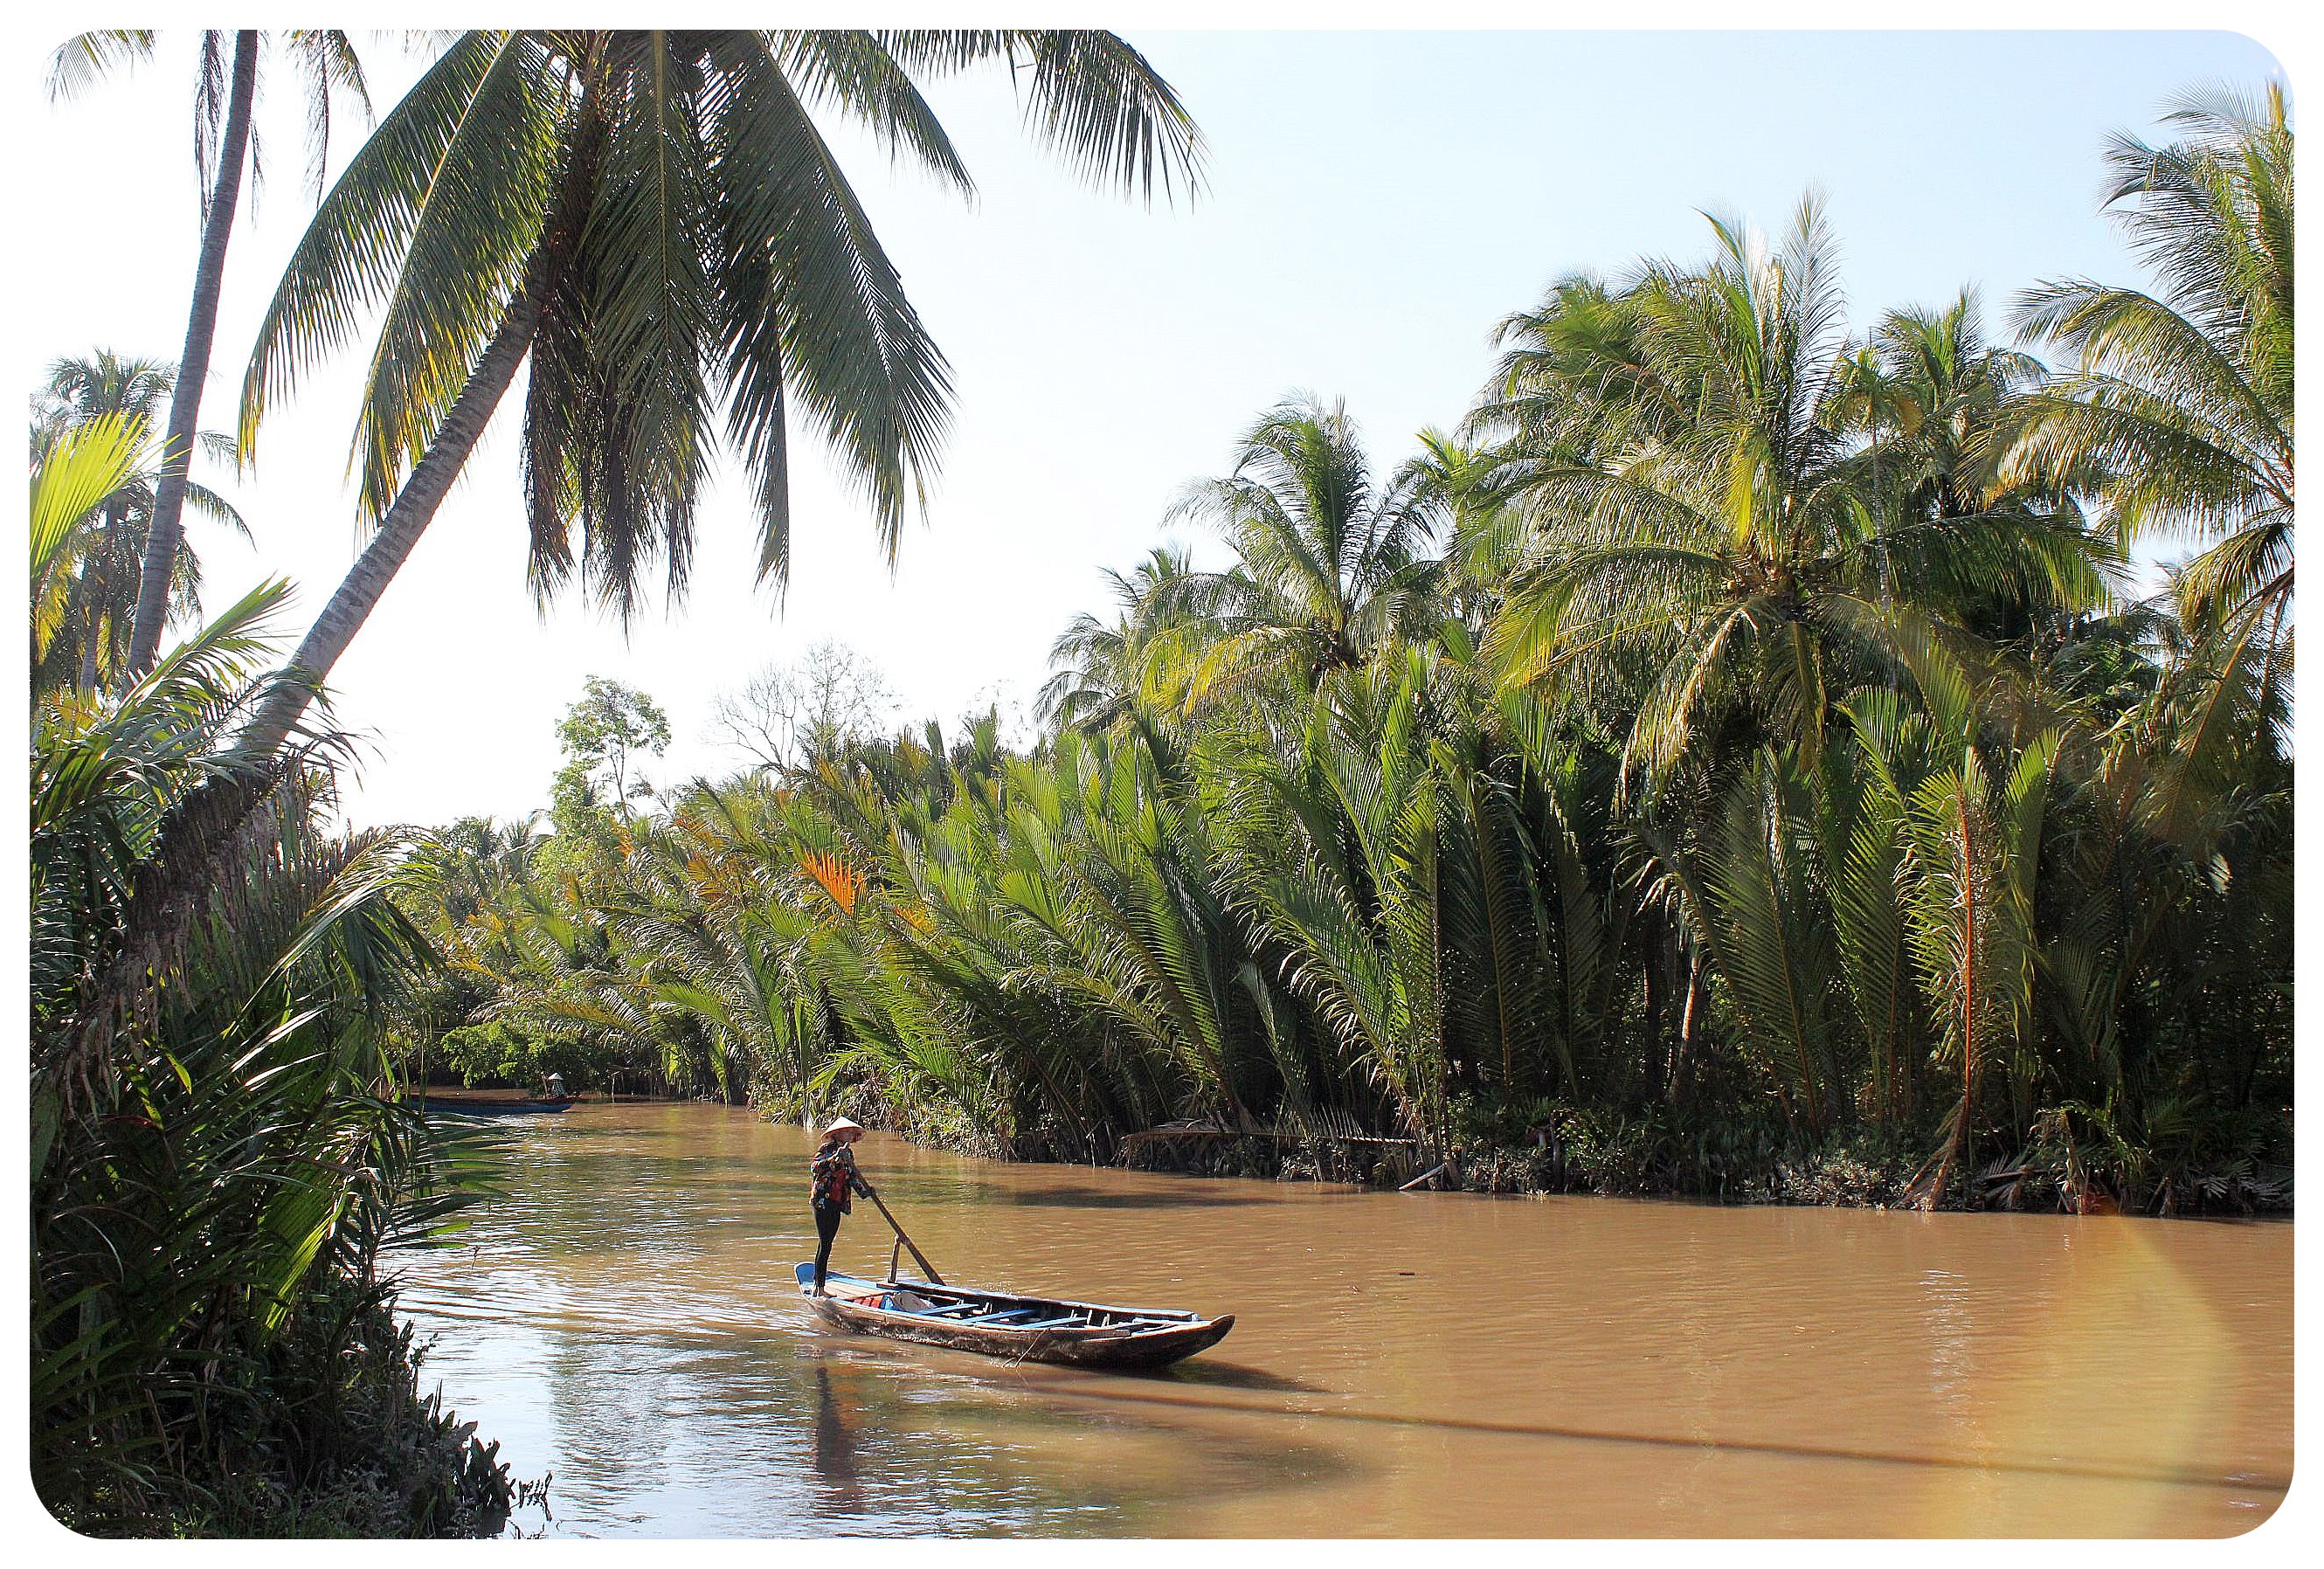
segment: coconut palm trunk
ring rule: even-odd
[[[543,308],[574,254],[585,213],[590,171],[601,142],[586,130],[570,149],[561,189],[545,220],[497,332],[486,345],[425,451],[401,485],[372,539],[311,625],[288,668],[294,679],[274,686],[236,742],[246,755],[263,756],[281,746],[427,529],[476,446],[541,328]]]
[[[540,317],[542,266],[536,261],[526,289],[514,299],[501,328],[487,346],[440,429],[405,482],[376,532],[315,621],[291,660],[290,669],[300,679],[277,685],[238,740],[239,750],[262,756],[281,746],[422,536],[463,468],[530,347]]]
[[[949,375],[808,110],[823,102],[898,142],[965,191],[967,176],[909,78],[908,62],[940,74],[982,59],[1044,64],[1035,97],[1062,115],[1046,134],[1089,172],[1143,189],[1155,173],[1192,179],[1200,143],[1167,84],[1112,35],[650,32],[467,32],[452,43],[354,158],[321,205],[279,287],[245,376],[240,436],[247,456],[264,410],[371,305],[385,305],[357,442],[363,508],[380,526],[293,658],[296,678],[264,701],[239,743],[254,753],[281,745],[424,531],[528,355],[531,373],[523,438],[533,589],[542,599],[576,582],[627,618],[645,564],[660,558],[675,597],[686,585],[696,501],[722,402],[729,437],[753,472],[761,537],[761,579],[781,579],[788,557],[786,409],[796,400],[870,485],[891,549],[909,498],[922,494],[949,406]]]
[[[87,626],[77,685],[79,691],[86,693],[95,691],[98,674],[97,642],[101,629],[101,618],[96,608],[92,605],[86,614]]]
[[[168,419],[164,453],[143,558],[126,671],[131,679],[152,667],[169,612],[171,579],[183,532],[182,515],[201,397],[212,350],[226,251],[235,214],[250,134],[252,106],[256,87],[259,33],[244,29],[236,33],[229,102],[221,141],[217,177],[208,204],[190,312]]]
[[[93,595],[85,610],[86,625],[77,684],[78,690],[85,694],[94,693],[97,687],[99,672],[98,647],[104,630],[105,610]],[[103,531],[109,540],[123,525],[121,509],[116,503],[109,501],[103,509]]]

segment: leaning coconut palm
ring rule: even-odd
[[[259,90],[261,32],[244,30],[201,33],[197,76],[195,150],[201,199],[202,236],[186,335],[171,392],[162,456],[141,568],[125,669],[138,674],[152,664],[174,607],[172,574],[180,558],[183,508],[189,498],[189,473],[215,332],[226,257],[242,189],[245,160],[255,172],[257,162],[252,113]],[[343,96],[371,112],[364,75],[352,44],[342,31],[292,29],[276,36],[307,88],[311,180],[319,196],[335,103]],[[109,69],[152,56],[155,35],[149,30],[116,30],[80,34],[59,47],[51,60],[50,89],[52,98],[79,91]]]
[[[1425,553],[1438,522],[1438,491],[1415,472],[1402,472],[1376,487],[1358,431],[1342,403],[1303,395],[1268,411],[1247,432],[1232,474],[1191,486],[1173,514],[1203,519],[1222,532],[1239,558],[1232,572],[1188,575],[1172,586],[1169,607],[1190,614],[1193,623],[1172,636],[1183,665],[1184,700],[1194,706],[1254,683],[1283,683],[1304,696],[1329,671],[1355,668],[1434,622],[1438,562]]]
[[[2046,475],[2094,490],[2125,541],[2161,530],[2215,541],[2190,564],[2181,583],[2190,621],[2220,630],[2281,616],[2293,586],[2293,138],[2282,85],[2271,84],[2263,105],[2219,89],[2191,94],[2175,102],[2165,122],[2188,133],[2183,140],[2160,149],[2124,134],[2108,146],[2107,199],[2134,250],[2162,282],[2162,296],[2079,280],[2048,283],[2022,296],[2017,318],[2023,331],[2075,355],[2079,368],[2023,409],[2004,475]]]
[[[1511,427],[1514,486],[1537,532],[1487,642],[1510,682],[1570,693],[1606,725],[1627,733],[1625,764],[1651,784],[1665,780],[1706,734],[1738,715],[1756,735],[1818,751],[1835,693],[1890,674],[1899,617],[1962,633],[1968,605],[1999,600],[2028,610],[2078,609],[2100,602],[2107,585],[2076,518],[2033,506],[1960,509],[1915,503],[1873,481],[1870,455],[1852,429],[1864,378],[1846,346],[1831,239],[1818,201],[1803,201],[1782,245],[1769,251],[1734,224],[1714,220],[1718,251],[1699,272],[1650,265],[1615,308],[1601,293],[1563,285],[1539,324],[1517,327],[1576,388],[1568,411],[1526,407]],[[1565,331],[1561,313],[1576,298],[1592,317],[1587,331]],[[1549,432],[1558,446],[1537,456],[1525,447],[1531,431]]]
[[[244,386],[242,438],[247,454],[267,405],[349,337],[361,312],[384,307],[355,441],[362,508],[378,530],[295,655],[311,678],[325,678],[429,523],[522,362],[531,360],[522,437],[533,590],[542,602],[574,579],[626,616],[657,558],[675,595],[686,586],[698,499],[720,416],[748,471],[760,531],[760,579],[781,583],[788,567],[788,423],[794,401],[839,452],[892,553],[908,501],[923,494],[947,416],[950,374],[820,129],[816,110],[855,122],[965,195],[970,178],[913,79],[991,60],[1028,72],[1028,120],[1086,176],[1146,192],[1194,180],[1201,143],[1176,97],[1136,52],[1107,32],[469,32],[447,50],[350,163],[298,247],[263,323]],[[251,743],[267,746],[298,712],[290,698],[254,726]]]

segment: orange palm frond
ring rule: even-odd
[[[808,854],[802,856],[799,865],[802,872],[822,888],[844,914],[852,914],[861,889],[861,881],[857,874],[835,856],[823,854]]]

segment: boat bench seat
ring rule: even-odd
[[[1078,1315],[1068,1315],[1064,1316],[1047,1319],[1016,1326],[1030,1330],[1046,1329],[1077,1324],[1084,1322]]]

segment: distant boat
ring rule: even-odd
[[[429,1095],[424,1098],[423,1108],[429,1112],[491,1116],[563,1112],[575,1103],[574,1097],[540,1098],[488,1098],[483,1095]]]
[[[1122,1307],[914,1281],[877,1281],[831,1272],[822,1298],[812,1295],[814,1265],[798,1264],[796,1277],[809,1309],[828,1324],[849,1331],[960,1349],[1015,1360],[1118,1370],[1157,1369],[1217,1344],[1234,1325],[1231,1315],[1210,1320],[1192,1312]]]

